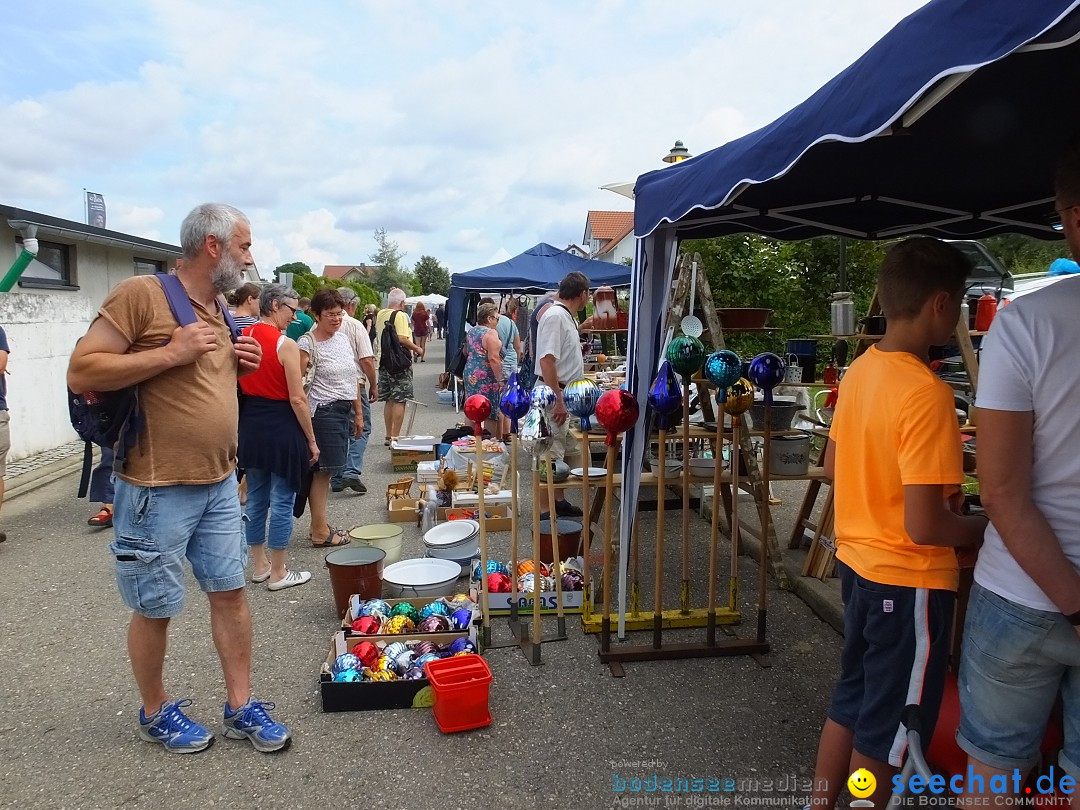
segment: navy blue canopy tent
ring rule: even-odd
[[[1080,129],[1080,109],[1068,88],[1080,72],[1080,1],[1068,0],[934,0],[902,20],[858,60],[798,106],[760,130],[691,159],[639,177],[635,189],[635,233],[638,238],[631,295],[628,386],[645,409],[647,389],[657,367],[673,269],[680,241],[749,231],[785,240],[828,234],[874,239],[917,233],[956,238],[979,238],[1009,231],[1054,239],[1052,165],[1064,142]],[[623,480],[628,492],[635,491],[646,441],[643,430],[627,433]],[[626,553],[635,510],[634,498],[623,499],[620,598],[625,594]]]
[[[583,258],[545,243],[540,243],[521,254],[500,263],[452,275],[450,295],[447,304],[446,367],[459,349],[464,335],[468,293],[521,293],[536,294],[556,289],[560,280],[571,272],[578,271],[585,274],[593,286],[628,286],[631,281],[631,268],[627,266]]]

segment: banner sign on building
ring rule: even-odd
[[[86,191],[87,220],[87,224],[95,227],[106,228],[106,207],[102,194]]]

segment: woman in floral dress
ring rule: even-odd
[[[466,335],[468,357],[464,372],[465,397],[481,394],[488,398],[491,405],[491,417],[485,425],[492,435],[497,433],[499,411],[498,407],[503,385],[503,375],[502,346],[495,327],[498,321],[498,309],[492,302],[479,305],[477,312],[477,325],[469,330]]]

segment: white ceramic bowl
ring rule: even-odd
[[[680,475],[683,468],[683,464],[681,460],[665,459],[665,463],[666,471],[665,476],[668,478]],[[658,459],[652,458],[650,461],[651,472],[655,475],[659,475],[660,467]]]
[[[456,559],[448,560],[460,566],[461,575],[467,575],[471,565],[475,563],[480,557],[480,549],[478,545],[466,555]],[[426,556],[430,559],[439,559],[432,550],[429,550]]]
[[[456,580],[462,575],[461,566],[456,562],[444,559],[420,558],[404,560],[385,567],[383,571],[384,595],[388,598],[437,597],[452,595],[455,591]]]
[[[437,525],[424,534],[424,540],[425,546],[431,557],[446,559],[459,559],[465,557],[476,545],[476,539],[479,533],[479,523],[474,520],[456,520],[445,522]]]
[[[692,458],[689,463],[690,465],[690,475],[693,477],[706,477],[713,478],[716,466],[716,458]]]

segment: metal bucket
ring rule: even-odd
[[[385,524],[372,524],[364,526],[357,526],[349,531],[349,536],[354,544],[379,548],[385,552],[385,564],[390,565],[400,561],[403,542],[403,528],[401,524],[387,523]]]
[[[810,461],[811,436],[808,432],[790,435],[771,437],[769,467],[770,474],[788,476],[804,475],[808,472]]]
[[[386,554],[381,548],[359,546],[342,548],[332,551],[325,556],[325,564],[330,574],[330,579],[336,608],[339,619],[343,618],[349,606],[350,595],[357,594],[364,600],[382,597],[382,573]]]

